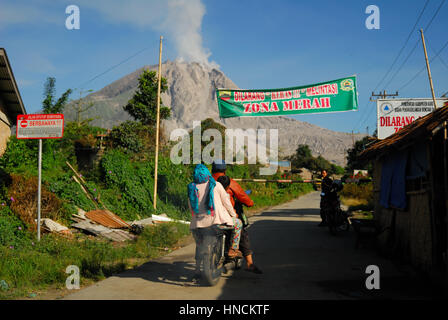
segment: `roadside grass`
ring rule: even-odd
[[[41,241],[32,243],[17,249],[6,246],[0,246],[0,281],[4,280],[8,286],[7,290],[0,288],[0,299],[10,299],[27,297],[31,294],[42,292],[52,287],[64,289],[66,279],[69,275],[64,272],[69,265],[77,265],[80,270],[80,282],[81,286],[103,279],[114,274],[139,265],[149,260],[170,252],[179,240],[189,234],[189,226],[177,223],[165,223],[146,228],[136,240],[125,243],[114,243],[107,240],[92,239],[82,234],[77,234],[76,239],[68,239],[50,234],[43,235]]]
[[[257,212],[267,207],[274,206],[289,201],[314,190],[312,185],[308,183],[299,183],[295,184],[287,183],[267,183],[245,182],[240,184],[244,190],[250,190],[253,192],[249,195],[255,204],[253,207],[245,209],[248,213]]]
[[[354,218],[367,219],[373,219],[373,183],[359,184],[352,183],[350,184],[345,184],[343,189],[341,192],[341,200],[342,204],[348,206],[348,210],[352,212]]]
[[[122,243],[115,243],[76,232],[73,240],[50,234],[43,234],[40,242],[35,241],[34,206],[28,195],[35,193],[36,179],[33,173],[18,170],[15,162],[9,166],[12,183],[6,184],[4,179],[0,180],[0,299],[20,299],[38,296],[54,289],[63,291],[68,274],[64,273],[68,265],[75,265],[80,268],[81,286],[85,286],[170,252],[177,246],[178,241],[190,236],[189,225],[168,223],[146,228],[135,240]],[[153,169],[150,162],[143,163],[132,161],[128,156],[118,152],[110,152],[104,156],[99,169],[90,173],[85,172],[88,188],[96,197],[100,198],[109,209],[124,219],[129,220],[144,218],[154,213],[158,214],[165,213],[173,219],[191,220],[186,195],[186,186],[191,178],[192,166],[173,165],[168,158],[160,157],[159,205],[156,213],[152,208]],[[43,217],[50,217],[65,225],[69,225],[71,221],[70,216],[77,211],[76,206],[91,211],[94,206],[71,177],[72,173],[64,170],[63,159],[58,158],[54,165],[58,170],[57,174],[45,175],[43,188],[48,196],[43,203]],[[252,190],[250,197],[254,200],[255,206],[247,210],[248,214],[258,212],[268,207],[289,201],[313,190],[311,184],[266,183],[242,183],[242,188]],[[247,177],[257,170],[249,166],[238,166],[229,171],[229,176],[240,177]],[[50,173],[50,165],[43,169]]]

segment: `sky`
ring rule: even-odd
[[[432,97],[426,70],[416,75],[425,65],[423,49],[420,39],[420,28],[425,29],[425,37],[429,58],[435,56],[448,41],[448,4],[443,0],[396,1],[388,0],[340,0],[303,1],[231,0],[224,1],[208,0],[31,0],[26,1],[2,0],[0,4],[0,47],[6,48],[27,112],[35,112],[41,108],[43,87],[47,76],[56,77],[57,96],[69,88],[76,89],[71,98],[79,98],[81,90],[98,90],[143,66],[158,64],[159,38],[163,34],[163,60],[199,61],[219,68],[240,88],[249,89],[283,88],[317,83],[353,75],[357,76],[359,108],[356,112],[298,115],[293,118],[336,131],[370,133],[376,128],[376,104],[369,100],[373,90],[377,95],[381,89],[393,93],[399,89],[399,97]],[[436,98],[448,91],[448,45],[430,64]],[[75,4],[80,10],[80,29],[66,29],[66,7]],[[365,13],[368,5],[376,5],[379,10],[379,29],[367,29],[366,22],[371,13]]]

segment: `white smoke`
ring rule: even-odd
[[[206,10],[201,0],[130,0],[126,1],[118,0],[78,0],[82,15],[82,8],[85,7],[94,9],[100,13],[103,17],[113,23],[125,23],[133,25],[143,29],[148,28],[158,31],[171,42],[175,45],[179,59],[187,61],[194,61],[210,67],[219,68],[218,64],[209,61],[211,53],[203,44],[201,31],[202,23]]]

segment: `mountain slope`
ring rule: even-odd
[[[229,128],[279,129],[279,138],[280,154],[289,155],[293,153],[299,144],[308,144],[315,156],[320,155],[339,165],[345,165],[345,151],[352,146],[352,138],[350,134],[326,129],[304,122],[283,116],[277,117],[237,118],[219,119],[215,92],[215,88],[239,88],[220,70],[210,68],[195,62],[189,63],[174,61],[166,61],[162,67],[162,74],[168,81],[168,90],[162,96],[163,105],[171,107],[172,117],[168,120],[163,120],[163,126],[168,137],[170,132],[177,128],[191,129],[194,120],[203,120],[207,118],[212,118]],[[111,129],[115,125],[131,118],[122,108],[132,96],[138,86],[138,78],[143,69],[157,70],[157,66],[145,66],[112,83],[100,90],[89,95],[86,99],[95,103],[94,107],[87,112],[83,117],[96,118],[91,124]],[[67,119],[74,119],[74,113],[68,108],[66,115]],[[355,140],[361,139],[364,135],[355,135]]]

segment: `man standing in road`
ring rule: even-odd
[[[319,227],[323,226],[327,226],[326,216],[323,212],[323,207],[324,209],[326,205],[328,205],[327,195],[328,195],[331,188],[331,186],[333,182],[332,180],[328,175],[326,170],[322,170],[321,175],[322,175],[321,188],[321,192],[320,211],[320,215],[322,220],[320,224],[318,225]]]
[[[229,187],[227,191],[230,196],[230,199],[234,207],[239,218],[241,219],[240,214],[241,214],[235,205],[237,201],[238,202],[248,207],[252,207],[254,203],[238,183],[231,178]],[[243,254],[246,261],[246,271],[253,272],[259,274],[263,272],[253,263],[253,253],[250,248],[250,244],[249,235],[246,227],[244,227],[241,232],[241,237],[239,245],[239,249]],[[216,181],[220,176],[224,176],[226,171],[226,166],[225,161],[221,160],[215,160],[212,165],[212,176]],[[241,208],[242,211],[242,205]]]

